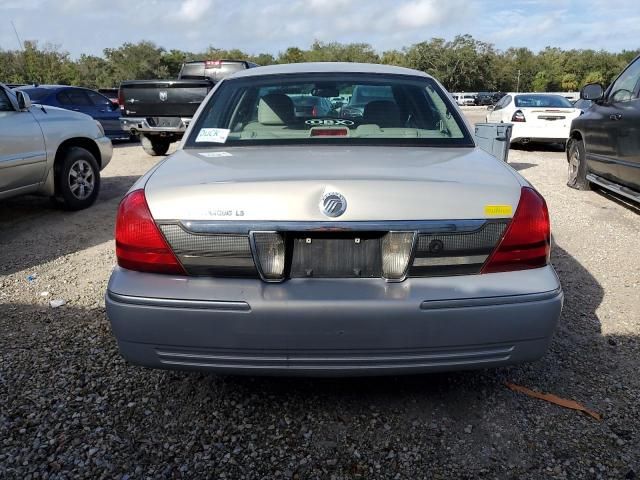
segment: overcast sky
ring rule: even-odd
[[[21,39],[59,45],[76,57],[82,53],[100,54],[104,48],[147,39],[169,49],[202,51],[210,45],[220,48],[239,48],[253,54],[264,52],[276,54],[290,46],[308,47],[314,40],[370,43],[379,51],[407,46],[436,36],[451,39],[457,34],[469,33],[478,39],[494,43],[498,47],[525,46],[537,51],[547,46],[602,49],[613,51],[640,48],[640,11],[637,0],[517,0],[497,2],[486,0],[148,0],[0,0],[0,49],[15,49],[18,43],[10,23],[13,19]],[[498,9],[497,4],[507,5]]]

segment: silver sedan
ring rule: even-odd
[[[117,262],[106,292],[107,311],[122,355],[133,364],[162,368],[193,369],[232,373],[302,375],[372,375],[489,367],[536,360],[544,354],[558,321],[564,296],[550,260],[550,226],[546,203],[539,193],[508,165],[478,148],[466,122],[440,83],[423,72],[380,65],[322,63],[272,66],[243,71],[219,83],[199,108],[179,150],[140,179],[120,203],[116,229]],[[379,94],[365,103],[359,115],[296,116],[292,97],[305,94],[330,98],[351,94],[364,86],[374,86]]]

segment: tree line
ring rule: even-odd
[[[476,39],[469,35],[460,35],[451,40],[435,38],[396,50],[378,52],[368,43],[314,42],[307,50],[292,46],[275,55],[269,53],[251,54],[237,49],[227,50],[210,47],[204,52],[191,52],[174,49],[168,50],[149,41],[126,43],[116,48],[105,48],[102,56],[82,54],[75,59],[67,52],[54,45],[39,46],[35,41],[26,41],[20,50],[0,50],[0,82],[10,83],[66,84],[100,88],[116,87],[122,80],[170,78],[176,77],[183,62],[200,59],[243,59],[262,65],[316,61],[337,61],[378,63],[408,67],[428,72],[438,79],[451,91],[575,91],[588,82],[608,84],[640,51],[625,50],[615,53],[594,49],[565,50],[554,47],[548,47],[538,52],[523,47],[500,50],[493,45]]]

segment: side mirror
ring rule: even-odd
[[[115,102],[111,101],[113,102],[110,102],[110,107],[112,111],[115,111],[119,109],[119,104]]]
[[[595,83],[591,84],[588,84],[582,88],[580,94],[580,98],[586,100],[597,101],[603,99],[604,95],[604,89],[602,85]]]
[[[30,99],[29,95],[25,92],[19,90],[16,92],[16,96],[19,110],[21,111],[25,111],[29,109],[32,105],[31,99]]]

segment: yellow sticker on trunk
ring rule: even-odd
[[[484,208],[484,212],[486,216],[512,216],[512,205],[486,205]]]

